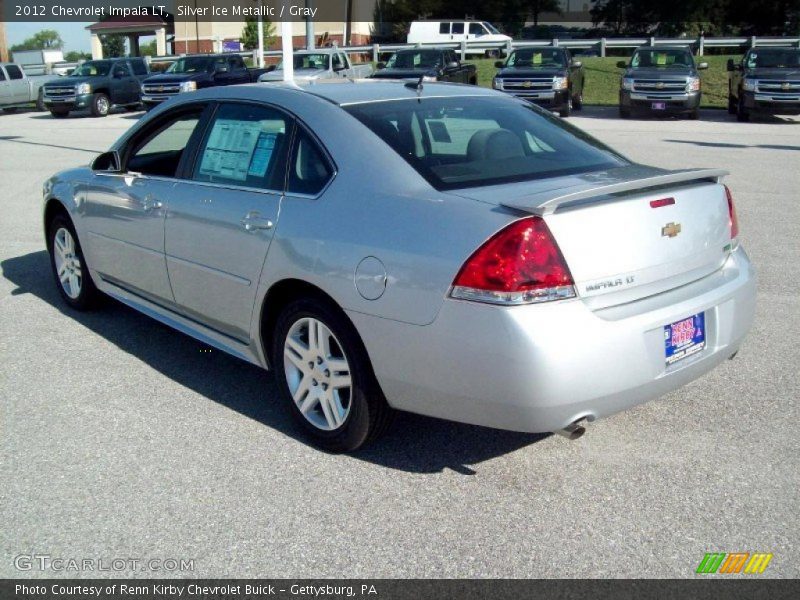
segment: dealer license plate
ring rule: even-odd
[[[653,102],[652,105],[652,109],[655,110],[666,110],[666,103],[664,102]]]
[[[700,313],[672,324],[664,326],[665,354],[666,364],[671,365],[703,350],[705,346],[705,324],[704,313]]]

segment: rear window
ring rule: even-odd
[[[441,22],[439,26],[439,33],[442,34],[449,34],[450,32],[450,23],[448,22]]]
[[[488,97],[423,98],[361,104],[344,107],[347,111],[368,127],[402,157],[437,189],[443,190],[490,185],[596,171],[630,164],[626,160],[580,130],[543,111],[515,99]]]
[[[143,59],[131,59],[130,63],[133,69],[133,73],[136,75],[144,75],[148,74],[147,67]]]
[[[6,65],[6,69],[10,80],[15,80],[22,79],[23,75],[21,69],[15,65],[8,64],[10,65]]]

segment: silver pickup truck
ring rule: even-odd
[[[306,82],[315,80],[343,78],[356,79],[369,77],[373,71],[372,65],[368,63],[360,64],[353,64],[346,53],[335,48],[322,48],[318,49],[294,52],[294,80],[301,82]],[[275,82],[283,80],[283,63],[281,62],[275,68],[270,70],[259,77],[258,82]]]
[[[35,103],[37,110],[46,111],[43,101],[43,84],[58,78],[58,76],[41,76],[29,77],[21,66],[13,63],[0,63],[0,108],[7,113],[13,112],[20,108]]]

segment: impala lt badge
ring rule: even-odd
[[[661,236],[666,237],[672,238],[677,236],[681,231],[681,223],[676,223],[671,222],[661,228]]]

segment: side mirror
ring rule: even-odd
[[[705,70],[709,68],[709,66],[707,62],[702,62],[697,65],[697,69],[700,70]]]
[[[343,65],[337,65],[333,67],[333,71],[336,72],[340,72],[346,69],[347,68]]]
[[[504,68],[505,64],[504,61],[498,61],[500,60],[496,61],[494,66],[499,69],[500,69]]]
[[[386,68],[386,64],[383,62],[378,62],[376,66],[377,70],[381,70]]]
[[[265,72],[271,72],[275,70],[276,70],[277,66],[278,65],[272,64],[267,67]]]
[[[626,61],[618,61],[616,67],[622,69],[626,69],[628,65],[627,65]]]
[[[119,154],[117,151],[108,151],[99,155],[92,161],[91,166],[92,171],[100,172],[117,173],[121,173],[121,162]]]
[[[571,67],[574,68],[581,68],[582,66],[582,62],[573,59],[571,63]]]
[[[445,67],[445,70],[455,70],[460,68],[460,63],[457,61],[452,61],[448,63],[447,63]]]
[[[728,59],[727,64],[727,71],[730,72],[734,71],[735,69],[735,64],[733,59]]]

